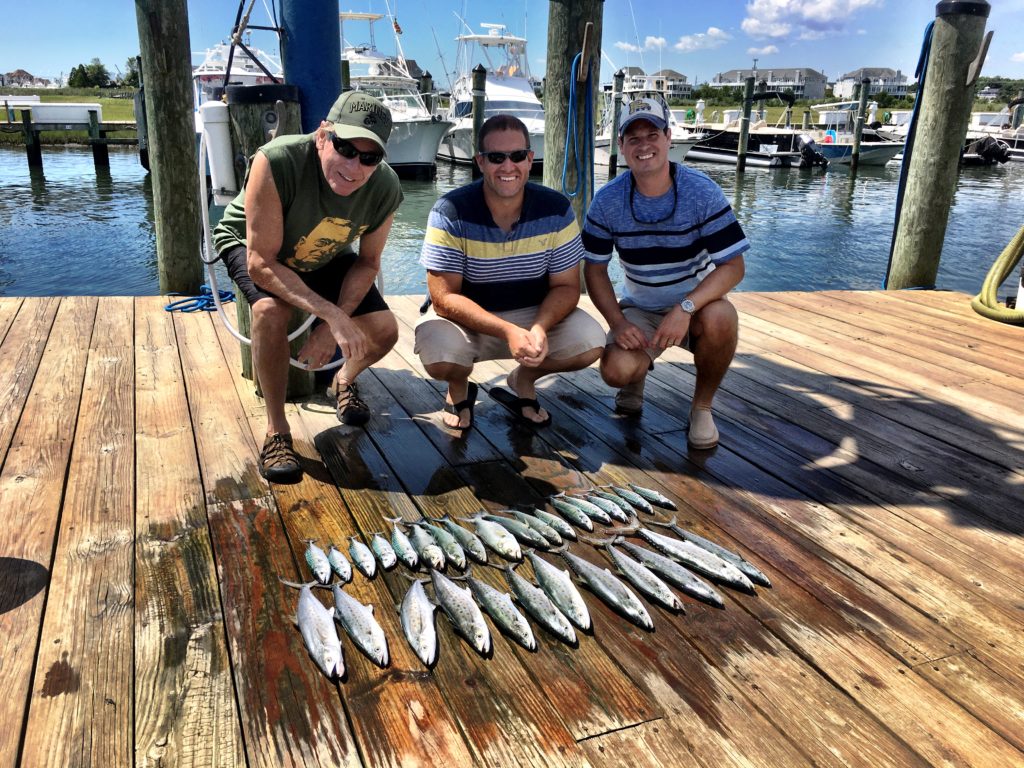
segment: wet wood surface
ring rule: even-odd
[[[481,385],[473,429],[461,435],[440,425],[444,387],[425,378],[412,343],[421,297],[389,296],[402,328],[397,347],[359,380],[374,417],[366,429],[340,426],[323,391],[287,408],[306,475],[295,485],[268,485],[256,468],[265,422],[263,403],[239,372],[239,346],[213,314],[166,314],[162,298],[0,298],[0,492],[8,524],[0,528],[0,733],[0,766],[484,766],[1019,765],[1024,763],[1024,528],[1019,508],[1024,478],[1024,330],[980,319],[960,293],[908,292],[736,293],[742,331],[737,357],[714,406],[723,442],[711,452],[686,447],[693,358],[679,349],[662,356],[649,378],[641,417],[617,417],[596,368],[541,381],[540,396],[554,423],[544,431],[520,427],[486,394],[512,370],[506,362],[479,363],[472,378]],[[539,648],[527,652],[491,623],[493,652],[479,656],[439,611],[440,659],[427,669],[404,640],[397,609],[411,582],[403,565],[370,580],[358,574],[345,591],[374,609],[389,641],[390,665],[382,670],[343,637],[347,675],[331,682],[315,667],[293,622],[297,593],[279,580],[307,581],[306,539],[341,547],[404,522],[543,504],[555,493],[629,481],[658,490],[677,502],[679,524],[745,555],[773,580],[751,596],[722,587],[724,611],[678,594],[686,613],[670,613],[642,597],[656,629],[642,630],[581,587],[595,626],[570,647],[534,623]],[[501,569],[475,566],[473,576],[507,592]],[[609,568],[604,552],[576,542],[570,551]]]

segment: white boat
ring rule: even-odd
[[[542,104],[535,94],[527,63],[526,39],[509,34],[506,27],[500,24],[480,24],[488,33],[459,35],[456,39],[459,44],[456,63],[457,79],[453,86],[447,118],[454,123],[441,142],[438,157],[454,163],[469,163],[473,162],[472,69],[478,62],[487,69],[485,93],[485,119],[497,114],[508,114],[519,118],[526,125],[530,138],[530,147],[534,152],[534,173],[542,167],[544,148],[544,113]]]
[[[340,18],[343,60],[349,63],[350,87],[370,94],[386,105],[391,111],[393,126],[387,149],[387,163],[403,178],[431,180],[436,176],[436,156],[442,139],[453,123],[437,115],[431,114],[419,90],[419,83],[411,76],[400,46],[396,38],[397,57],[389,57],[378,51],[374,38],[373,24],[385,17],[381,14],[349,12],[339,13]],[[367,22],[369,29],[369,42],[354,44],[345,36],[345,21],[352,22]]]
[[[193,68],[193,80],[194,102],[196,109],[208,100],[221,98],[225,85],[256,85],[276,82],[284,82],[284,74],[280,61],[273,56],[257,48],[245,46],[254,55],[250,56],[241,46],[234,46],[233,53],[228,43],[220,43],[193,56],[203,56],[203,61]],[[230,73],[228,73],[228,61],[230,57]]]
[[[830,164],[852,164],[855,119],[859,104],[858,100],[815,105],[810,108],[818,113],[818,125],[823,126],[806,131],[815,141],[818,151],[827,158]],[[901,137],[884,134],[869,126],[875,125],[878,103],[872,101],[868,106],[859,149],[858,166],[883,166],[903,152],[904,142]]]
[[[819,151],[815,142],[808,134],[800,129],[769,126],[762,120],[754,123],[749,128],[745,163],[747,167],[783,168],[796,167],[810,167],[814,165],[827,165],[827,161]],[[726,124],[704,124],[704,136],[687,154],[687,161],[701,161],[737,165],[740,131],[737,120]]]

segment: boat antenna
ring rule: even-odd
[[[453,11],[453,13],[459,21],[466,29],[469,34],[474,34],[472,27],[470,27],[463,17]]]
[[[444,60],[444,57],[436,35],[436,32],[432,25],[431,28],[432,34],[438,51],[438,55],[448,83],[449,93],[453,90],[451,75]]]
[[[643,55],[643,49],[640,44],[638,29],[634,10],[632,0],[629,1],[629,6],[634,28],[634,32],[640,59],[641,67],[646,75],[646,67]]]

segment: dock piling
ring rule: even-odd
[[[856,170],[859,164],[859,157],[860,147],[867,108],[868,95],[870,83],[869,79],[865,78],[860,82],[859,104],[856,119],[853,141],[853,146],[851,158],[851,170]]]
[[[472,167],[472,175],[474,179],[481,177],[481,172],[475,161],[476,156],[480,150],[478,143],[479,132],[484,122],[487,71],[482,64],[478,64],[472,71],[472,128],[473,132],[472,139],[473,154]]]
[[[609,153],[608,180],[613,179],[617,174],[618,150],[618,133],[622,95],[625,73],[624,69],[620,69],[614,73],[613,82],[612,118],[609,136]]]
[[[39,131],[33,129],[32,125],[31,110],[26,108],[22,108],[21,113],[26,151],[28,164],[30,168],[42,168],[43,164]]]
[[[754,77],[747,77],[745,80],[743,106],[743,111],[740,123],[740,131],[738,148],[737,153],[737,172],[745,172],[746,155],[748,144],[751,110],[753,102],[752,99],[754,91]]]

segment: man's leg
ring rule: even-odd
[[[453,407],[467,400],[470,392],[469,377],[473,370],[473,360],[477,358],[478,337],[455,323],[439,317],[432,309],[416,324],[414,352],[419,355],[428,376],[434,380],[447,382],[448,388],[445,400],[447,406]],[[466,430],[472,425],[473,408],[468,404],[453,414],[448,408],[441,413],[442,422],[447,428]]]
[[[363,357],[355,359],[346,358],[334,379],[334,393],[339,396],[340,415],[345,423],[356,425],[366,424],[370,416],[369,409],[350,386],[361,372],[379,360],[393,348],[398,339],[398,328],[396,318],[390,310],[382,310],[352,317],[353,322],[364,332],[368,340],[367,352]]]
[[[506,381],[507,385],[518,397],[526,399],[536,399],[536,383],[541,377],[554,373],[562,373],[580,370],[589,366],[600,358],[602,351],[601,347],[595,347],[572,357],[557,359],[547,358],[537,367],[516,366],[507,376]],[[548,419],[549,415],[543,407],[538,410],[531,407],[526,407],[521,411],[524,417],[537,423],[545,423]]]
[[[691,343],[696,371],[696,379],[693,398],[691,404],[688,441],[691,446],[698,449],[709,449],[718,444],[719,434],[711,413],[712,401],[733,359],[738,339],[738,318],[735,308],[726,300],[722,299],[708,304],[695,316],[691,329]]]
[[[644,350],[624,350],[614,344],[610,344],[606,347],[602,356],[600,367],[602,378],[608,385],[619,390],[615,396],[616,410],[628,414],[639,414],[643,406],[643,394],[645,381],[651,362],[651,357]]]
[[[469,377],[473,370],[472,366],[463,366],[455,363],[441,362],[424,366],[427,373],[432,379],[447,382],[448,390],[446,397],[446,404],[453,406],[466,400],[469,393]],[[454,413],[446,411],[442,412],[442,421],[448,428],[466,429],[471,425],[472,413],[471,407],[467,406]]]

